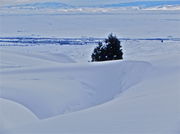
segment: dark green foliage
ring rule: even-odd
[[[111,33],[106,40],[105,38],[104,44],[101,42],[99,42],[98,46],[95,48],[93,54],[91,55],[92,61],[92,62],[95,61],[100,61],[115,60],[123,59],[123,53],[121,48],[122,46],[121,47],[120,42],[117,37],[112,35]]]

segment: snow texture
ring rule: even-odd
[[[180,44],[179,40],[166,40],[162,42],[161,40],[136,40],[125,40],[121,41],[124,54],[124,60],[116,61],[97,62],[93,63],[89,62],[91,54],[96,45],[74,45],[40,44],[24,45],[7,45],[7,43],[0,42],[0,133],[5,134],[24,134],[45,133],[49,134],[56,133],[75,133],[82,134],[91,133],[95,134],[104,133],[115,134],[113,133],[132,134],[180,134],[180,78]],[[109,15],[107,19],[104,15],[90,16],[79,15],[65,16],[57,16],[42,15],[18,16],[1,16],[0,24],[4,26],[0,31],[2,36],[16,37],[19,36],[29,36],[33,33],[36,37],[45,35],[47,36],[54,32],[55,36],[60,36],[59,31],[65,36],[78,36],[77,32],[79,29],[79,34],[83,35],[83,31],[93,35],[103,35],[97,32],[111,31],[122,32],[123,36],[148,38],[157,37],[178,38],[180,32],[178,28],[180,24],[178,20],[179,16],[179,12],[159,13],[151,11],[147,17],[147,12],[139,14],[122,14],[118,17],[119,21],[108,24],[106,20],[113,19],[114,15]],[[79,27],[75,27],[71,22],[66,20],[73,20]],[[15,33],[17,30],[25,30],[22,32]],[[37,28],[40,23],[42,27]],[[60,21],[62,25],[57,25]],[[36,19],[37,23],[32,22]],[[51,26],[47,27],[52,21]],[[97,29],[93,31],[92,27]],[[98,27],[102,23],[102,27]],[[119,26],[116,31],[116,26]]]

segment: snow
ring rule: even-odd
[[[101,14],[96,13],[92,14],[87,12],[87,13],[64,14],[56,12],[57,13],[46,15],[45,13],[44,15],[40,14],[33,15],[34,13],[32,12],[28,14],[8,15],[0,15],[0,23],[2,26],[0,32],[1,37],[61,37],[76,37],[74,38],[80,37],[83,35],[89,37],[106,37],[111,31],[119,37],[132,38],[155,38],[168,37],[170,36],[175,38],[179,37],[180,29],[177,28],[180,27],[180,11],[134,11],[128,10],[122,11],[120,10],[119,12],[115,11],[113,13]],[[110,20],[117,20],[115,21],[108,21]]]
[[[104,13],[121,12],[121,10],[179,10],[178,6],[180,5],[180,1],[164,1],[166,0],[160,1],[126,1],[119,0],[107,1],[87,1],[81,1],[77,2],[76,0],[75,4],[72,0],[68,1],[67,0],[63,2],[62,0],[60,1],[56,0],[46,1],[37,0],[25,1],[15,1],[15,0],[10,2],[8,1],[0,2],[0,6],[1,12],[9,14],[20,13],[32,13],[32,12],[37,14],[42,13]]]
[[[24,132],[37,133],[125,133],[129,134],[134,133],[151,133],[155,134],[158,133],[167,134],[171,133],[172,134],[179,133],[179,99],[179,85],[177,85],[180,76],[176,75],[169,75],[162,80],[162,77],[154,79],[154,78],[149,81],[146,81],[135,86],[114,100],[105,104],[82,111],[62,116],[59,116],[42,121],[37,122],[36,124],[32,124],[14,131],[17,133],[26,133]],[[164,83],[169,83],[169,80],[172,80],[176,80],[171,83],[177,86],[168,85]],[[166,85],[158,84],[162,83]]]
[[[52,36],[66,36],[76,37],[84,33],[95,36],[101,36],[108,31],[114,30],[118,26],[117,33],[122,33],[124,37],[132,37],[145,38],[144,40],[138,39],[123,40],[121,43],[124,54],[124,60],[101,62],[89,62],[92,51],[96,45],[92,44],[88,45],[76,45],[38,44],[18,45],[11,43],[0,42],[0,133],[5,134],[24,134],[45,133],[49,134],[56,133],[76,133],[80,134],[89,133],[98,133],[149,134],[176,134],[180,133],[180,53],[180,42],[176,40],[147,40],[146,37],[151,38],[179,37],[179,13],[174,11],[162,13],[162,11],[145,11],[139,14],[137,13],[120,14],[118,17],[119,22],[111,22],[112,26],[105,20],[112,19],[117,15],[109,15],[107,19],[105,15],[99,15],[95,16],[89,15],[61,15],[38,15],[0,16],[1,20],[1,36],[12,37],[22,36],[30,37],[33,33],[35,37]],[[28,20],[37,20],[36,24]],[[76,25],[71,24],[72,20]],[[42,22],[42,27],[38,27]],[[92,20],[95,17],[97,21]],[[61,25],[58,25],[60,19]],[[103,25],[99,27],[102,21]],[[45,27],[51,23],[51,26]],[[79,24],[83,24],[81,28]],[[23,32],[16,32],[20,30]]]
[[[180,6],[178,5],[174,6],[170,5],[166,6],[160,6],[152,7],[144,9],[145,10],[170,10],[168,11],[173,10],[180,10]]]
[[[25,124],[28,124],[33,122],[37,122],[38,120],[38,118],[31,112],[30,111],[30,110],[17,103],[16,102],[5,99],[0,98],[0,116],[1,120],[0,125],[1,126],[0,129],[0,133],[3,133],[4,129],[11,129],[15,127],[21,126]],[[4,116],[5,115],[7,116]]]
[[[27,119],[19,125],[13,123],[13,119],[4,117],[5,127],[1,127],[4,133],[53,133],[84,133],[88,132],[97,133],[147,133],[178,133],[179,115],[179,81],[180,77],[179,48],[180,50],[179,42],[171,41],[162,43],[159,41],[122,41],[125,61],[112,61],[100,63],[88,63],[87,61],[90,59],[88,51],[92,51],[95,46],[91,45],[76,46],[76,45],[63,46],[59,45],[42,45],[21,47],[19,46],[7,46],[1,47],[1,58],[8,61],[2,60],[1,65],[1,98],[14,102],[20,106],[29,109],[20,111],[20,113],[26,113]],[[48,55],[55,53],[61,56],[60,60],[54,61],[54,58]],[[76,53],[72,56],[66,55],[73,52],[73,51],[80,52],[84,57],[80,60],[80,53]],[[16,118],[21,119],[22,115],[17,113]],[[8,127],[9,124],[13,124],[12,127]],[[8,107],[6,109],[12,111]],[[35,115],[38,119],[34,119]],[[99,126],[96,124],[102,124]]]
[[[113,98],[117,93],[121,92],[139,81],[143,75],[137,73],[139,69],[145,73],[149,66],[149,63],[140,63],[126,62],[121,64],[113,65],[99,66],[83,65],[79,66],[71,64],[67,66],[62,64],[56,66],[32,68],[30,69],[16,69],[8,71],[6,70],[0,73],[4,75],[2,75],[2,81],[3,85],[1,88],[1,97],[15,101],[21,103],[32,111],[40,118],[45,118],[60,114],[74,111],[104,102]],[[119,73],[116,79],[114,77],[117,71],[117,67],[118,65],[120,70],[122,68],[123,71]],[[101,76],[102,77],[106,77],[108,74],[108,78],[102,80]],[[127,71],[123,69],[131,70],[132,71]],[[134,76],[138,77],[134,80]],[[122,85],[121,88],[119,86],[115,86],[118,85]],[[107,71],[107,74],[103,73]],[[48,78],[44,77],[48,75]],[[132,77],[130,79],[126,77]],[[113,88],[113,90],[109,89]]]

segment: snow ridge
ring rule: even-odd
[[[72,64],[66,65],[62,64],[54,66],[44,67],[37,67],[14,69],[9,71],[5,70],[0,72],[3,78],[3,83],[8,83],[3,85],[5,86],[1,86],[1,93],[0,97],[11,100],[23,105],[32,111],[38,118],[42,119],[47,118],[61,114],[68,113],[81,110],[96,105],[104,103],[112,99],[116,96],[121,92],[136,84],[143,79],[144,74],[150,69],[151,65],[145,62],[126,61],[122,62],[111,62],[103,64],[98,63],[96,64],[88,64],[80,65]],[[18,80],[12,79],[18,75]],[[50,76],[48,78],[44,78],[44,75]],[[31,82],[34,84],[30,86]],[[19,84],[23,82],[23,85]],[[28,88],[25,86],[29,85]],[[117,75],[117,77],[113,76]]]

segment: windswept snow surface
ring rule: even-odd
[[[50,37],[79,37],[83,35],[90,37],[103,37],[110,32],[115,32],[118,37],[127,38],[131,39],[121,41],[124,54],[124,60],[118,61],[97,62],[95,63],[89,62],[91,54],[96,44],[84,45],[61,45],[54,43],[45,44],[29,42],[24,44],[17,42],[0,42],[0,133],[5,134],[37,134],[41,133],[54,134],[54,133],[83,134],[89,133],[96,134],[103,133],[115,134],[180,134],[180,43],[179,39],[180,31],[180,21],[179,11],[125,11],[118,14],[77,14],[61,15],[63,14],[46,15],[18,14],[20,15],[1,14],[0,19],[0,30],[1,38],[14,37],[12,38],[23,37]],[[146,38],[156,38],[158,40],[147,40]],[[132,39],[130,38],[144,38],[144,40]],[[169,38],[163,41],[158,38]],[[109,21],[116,19],[118,21]]]
[[[77,37],[85,36],[90,37],[106,37],[111,31],[115,34],[120,37],[131,38],[153,38],[168,37],[172,37],[176,38],[179,37],[180,29],[179,30],[180,24],[180,11],[140,11],[122,10],[118,11],[114,11],[109,13],[89,13],[88,11],[84,13],[68,13],[70,14],[56,13],[47,15],[48,13],[43,15],[44,12],[34,15],[34,13],[32,12],[28,14],[20,14],[14,15],[8,14],[8,15],[0,13],[0,33],[1,37],[18,37],[16,36],[25,37]],[[109,21],[114,20],[116,21]]]
[[[0,129],[3,134],[36,133],[124,133],[130,134],[139,133],[150,133],[175,134],[180,132],[179,126],[180,122],[180,90],[180,86],[179,82],[180,78],[180,46],[178,41],[167,41],[163,42],[157,41],[137,41],[139,40],[122,41],[125,61],[113,61],[98,63],[89,63],[91,53],[95,45],[49,45],[19,46],[1,46],[0,51],[1,51],[0,92],[1,101],[0,99],[1,117],[1,125]]]
[[[0,120],[1,118],[0,127],[1,125],[0,129],[0,133],[3,133],[4,129],[11,129],[15,127],[24,125],[24,124],[28,124],[33,122],[37,122],[38,120],[38,119],[30,110],[25,107],[24,107],[20,104],[16,103],[16,102],[5,99],[0,98]]]
[[[43,49],[48,50],[49,45],[47,46],[35,46],[26,48],[22,48],[14,47],[13,51],[1,49],[2,53],[1,54],[2,59],[7,59],[8,63],[3,60],[1,67],[1,97],[7,99],[14,101],[23,105],[32,111],[38,118],[42,119],[50,117],[57,115],[79,110],[95,105],[100,104],[112,99],[119,93],[125,90],[135,84],[139,82],[144,76],[140,71],[145,73],[149,70],[151,66],[149,63],[137,61],[112,62],[102,63],[73,63],[76,61],[68,57],[67,59],[68,55],[64,56],[65,54],[58,52],[58,48],[63,50],[63,46],[56,46],[56,48],[50,49],[51,53],[50,55],[49,52],[36,54],[38,50],[43,51]],[[72,49],[76,49],[76,46],[65,46],[67,47],[71,47],[71,51],[68,52],[71,53]],[[26,50],[31,50],[36,49],[32,54]],[[55,61],[57,55],[62,58]],[[55,52],[52,50],[55,49]]]

